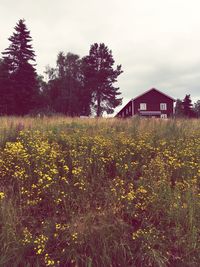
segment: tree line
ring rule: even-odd
[[[14,29],[15,31],[9,39],[10,43],[9,47],[5,49],[0,60],[0,115],[24,115],[34,113],[61,113],[70,116],[88,116],[92,114],[99,117],[105,112],[109,114],[113,113],[115,108],[122,103],[121,93],[119,92],[119,88],[113,85],[117,80],[118,76],[122,73],[121,65],[117,65],[114,69],[114,61],[112,53],[104,43],[99,44],[95,43],[90,47],[89,54],[81,58],[77,54],[60,52],[57,57],[56,68],[47,67],[45,72],[49,80],[45,81],[43,76],[37,74],[35,66],[36,66],[35,53],[32,46],[32,39],[25,23],[25,20],[20,19],[17,23]]]
[[[193,106],[192,101],[190,95],[191,94],[186,94],[185,98],[183,100],[179,99],[176,100],[175,112],[175,116],[178,117],[195,118],[200,118],[200,100],[198,100]]]
[[[117,81],[118,76],[123,72],[119,64],[114,69],[114,61],[112,53],[104,43],[99,44],[95,43],[90,47],[89,54],[81,58],[78,54],[60,52],[57,57],[56,67],[54,68],[47,66],[45,72],[47,76],[47,81],[45,81],[43,76],[37,74],[36,69],[35,51],[32,47],[32,39],[26,25],[24,20],[20,19],[17,23],[14,29],[15,30],[9,39],[10,43],[9,47],[2,52],[2,58],[0,58],[0,115],[20,115],[44,113],[44,114],[61,113],[70,116],[84,116],[95,115],[99,117],[105,112],[109,114],[113,113],[115,108],[122,103],[121,93],[119,92],[119,88],[114,86]],[[193,105],[189,94],[183,100],[177,99],[175,109],[175,117],[200,117],[200,99]]]

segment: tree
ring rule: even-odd
[[[175,116],[178,117],[183,117],[184,115],[183,104],[182,100],[178,99],[176,100],[175,111]]]
[[[194,111],[196,115],[196,117],[200,118],[200,100],[198,100],[194,105]]]
[[[182,103],[183,107],[183,112],[184,116],[189,117],[193,117],[194,115],[192,102],[190,96],[191,95],[187,95],[187,93]]]
[[[13,34],[9,39],[11,43],[7,49],[2,53],[3,55],[4,64],[6,65],[9,73],[13,88],[13,98],[15,101],[15,108],[14,112],[19,115],[23,115],[28,113],[31,109],[35,108],[37,103],[38,91],[37,76],[35,68],[33,63],[30,63],[30,61],[35,62],[35,54],[30,43],[33,40],[30,36],[30,31],[28,31],[24,20],[20,19],[15,28],[15,32]]]
[[[84,113],[85,107],[85,102],[83,102],[84,96],[84,86],[83,80],[84,78],[82,70],[82,61],[78,55],[71,53],[67,53],[66,56],[63,52],[59,52],[57,59],[57,65],[56,69],[48,68],[47,73],[49,76],[49,80],[48,84],[51,106],[55,111],[63,113],[70,116],[78,116]]]
[[[12,84],[7,66],[2,59],[1,61],[0,59],[0,115],[12,115],[14,112],[14,106],[13,89]]]
[[[105,110],[108,114],[112,114],[114,112],[114,108],[121,104],[123,98],[117,98],[121,93],[119,92],[119,88],[113,86],[113,83],[117,82],[117,77],[122,73],[121,66],[122,65],[118,65],[114,70],[113,66],[115,62],[112,55],[112,51],[108,49],[108,47],[103,43],[98,44],[96,43],[91,46],[88,57],[87,55],[83,60],[84,64],[85,85],[91,93],[92,97],[92,106],[94,109],[97,116],[98,117],[102,115]]]

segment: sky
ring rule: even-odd
[[[60,51],[76,53],[82,57],[89,53],[90,46],[94,43],[104,43],[112,52],[116,65],[122,65],[123,74],[119,76],[116,85],[122,94],[124,105],[131,99],[151,88],[156,88],[173,97],[183,99],[186,94],[190,94],[193,102],[197,101],[200,97],[200,0],[97,0],[17,0],[0,0],[0,53],[9,45],[8,38],[12,35],[15,26],[19,19],[24,19],[33,40],[32,44],[36,53],[37,69],[39,74],[44,75],[45,66],[49,65],[55,67],[57,55]]]

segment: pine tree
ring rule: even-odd
[[[0,115],[10,115],[14,114],[15,104],[13,96],[13,90],[12,83],[11,81],[9,72],[8,67],[4,62],[3,60],[0,60]]]
[[[122,73],[121,66],[122,65],[118,65],[115,70],[113,67],[115,61],[114,61],[112,53],[104,43],[99,44],[95,43],[90,47],[89,55],[84,58],[85,68],[85,80],[86,86],[91,92],[93,98],[93,102],[92,106],[97,116],[98,117],[102,115],[104,111],[111,115],[114,111],[114,108],[121,104],[122,98],[117,97],[122,93],[118,92],[119,88],[112,86],[117,81],[117,77]]]
[[[30,35],[30,31],[28,31],[24,20],[20,19],[15,28],[15,32],[13,34],[9,39],[11,43],[7,49],[2,53],[3,55],[4,62],[7,66],[12,84],[13,88],[13,97],[15,101],[15,114],[22,115],[27,114],[31,109],[35,108],[38,94],[37,76],[34,63],[32,63],[29,61],[35,62],[35,53],[32,47],[31,43],[32,39]]]
[[[189,117],[193,117],[194,114],[193,109],[192,101],[191,100],[190,95],[186,95],[182,103],[183,105],[183,112],[184,116]]]

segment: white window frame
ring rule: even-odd
[[[163,119],[167,119],[167,117],[168,119],[167,114],[161,114],[160,118]]]
[[[160,110],[167,110],[167,104],[165,103],[160,103]]]
[[[140,103],[140,110],[147,110],[147,104],[145,103]]]

